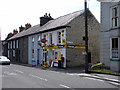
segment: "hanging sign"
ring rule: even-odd
[[[41,42],[44,43],[48,40],[45,39],[42,39]]]

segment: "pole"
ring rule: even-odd
[[[85,73],[88,73],[88,37],[87,24],[87,0],[85,0],[85,53],[86,51],[85,60]]]

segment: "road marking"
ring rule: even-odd
[[[72,88],[67,86],[66,85],[61,84],[59,85],[65,88]]]
[[[93,80],[96,80],[104,82],[104,80],[97,79],[88,77],[82,77],[85,78]]]
[[[18,75],[16,73],[4,72],[5,74],[10,75]]]
[[[72,90],[76,90],[68,86],[62,84],[58,84],[62,87],[67,88]]]
[[[118,83],[112,82],[108,82],[114,85],[120,86],[120,84]]]
[[[48,81],[48,80],[35,75],[29,74],[31,76],[42,80],[47,81]]]
[[[4,68],[10,69],[6,66],[1,66]]]
[[[21,73],[24,73],[22,71],[14,69],[14,71]]]
[[[105,78],[104,79],[112,80],[110,81],[115,81],[120,83],[120,81],[115,79]]]

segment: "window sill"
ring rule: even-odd
[[[112,61],[116,61],[120,62],[120,59],[118,58],[113,58],[109,60]]]

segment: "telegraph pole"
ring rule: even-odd
[[[85,14],[85,53],[86,51],[85,58],[85,73],[89,73],[88,70],[88,32],[87,28],[88,30],[87,25],[87,0],[85,0],[84,4],[85,2],[85,12],[84,10]]]

